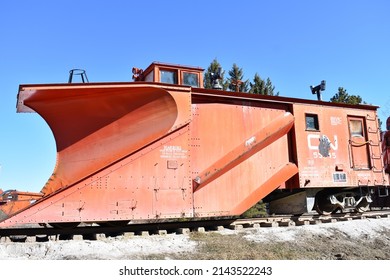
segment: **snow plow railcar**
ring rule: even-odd
[[[36,112],[46,121],[53,133],[57,149],[57,162],[52,174],[38,196],[34,196],[27,206],[15,207],[16,211],[4,211],[6,205],[21,203],[17,200],[9,200],[0,205],[1,218],[0,228],[48,224],[56,226],[74,225],[78,223],[125,224],[133,220],[146,220],[235,216],[240,215],[261,200],[268,202],[270,212],[298,214],[312,211],[327,214],[337,211],[368,211],[371,205],[388,204],[389,176],[388,172],[389,142],[382,142],[378,124],[377,107],[368,105],[350,105],[275,96],[265,96],[203,88],[203,68],[154,62],[145,70],[134,69],[135,82],[75,83],[26,85],[19,86],[17,112]]]

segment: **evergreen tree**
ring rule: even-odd
[[[253,83],[250,83],[250,88],[249,92],[251,93],[264,95],[279,95],[279,91],[275,94],[275,86],[273,86],[271,81],[268,77],[265,83],[264,79],[263,81],[260,76],[256,73],[253,80]]]
[[[256,73],[253,80],[253,83],[250,82],[250,88],[249,92],[255,94],[264,94],[265,90],[265,85],[264,80],[262,80],[260,76]]]
[[[275,85],[274,87],[271,81],[268,77],[265,85],[265,95],[270,95],[274,96],[274,95],[278,96],[279,94],[279,92],[275,93]]]
[[[275,89],[269,77],[265,82],[256,72],[253,81],[253,83],[248,80],[244,80],[244,76],[242,68],[240,68],[234,63],[231,69],[228,73],[230,78],[226,79],[224,77],[225,71],[221,72],[221,77],[220,83],[224,90],[244,92],[248,92],[256,94],[269,95],[279,95],[279,92],[275,93]],[[211,73],[216,73],[221,66],[216,57],[210,64],[204,74],[204,88],[213,88],[211,77]]]
[[[331,102],[338,103],[344,103],[356,105],[362,103],[362,98],[358,95],[349,95],[347,92],[343,87],[339,87],[338,89],[338,93],[335,94],[330,100]]]
[[[249,81],[247,80],[245,81],[243,80],[244,76],[242,68],[240,68],[234,63],[231,70],[228,72],[229,76],[228,80],[227,81],[227,87],[230,91],[241,92],[248,92],[248,85]]]

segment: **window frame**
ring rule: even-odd
[[[350,136],[353,137],[365,138],[364,127],[363,121],[362,119],[358,119],[350,118],[349,121]],[[358,128],[356,127],[361,128],[358,130],[354,128]],[[358,126],[356,125],[357,123],[358,125]]]
[[[181,85],[189,86],[194,87],[195,87],[199,88],[200,86],[200,80],[199,73],[191,71],[187,71],[183,70],[181,72]],[[187,74],[192,75],[196,77],[196,85],[186,84],[185,81],[185,74]]]
[[[178,71],[177,69],[161,68],[159,70],[159,82],[169,84],[175,84],[177,85],[179,81],[178,82],[179,74],[178,76]],[[163,72],[169,72],[174,74],[174,77],[173,75],[174,80],[172,82],[164,81],[162,80],[163,74]]]
[[[319,121],[318,114],[312,113],[305,113],[305,130],[308,131],[320,131]],[[313,118],[313,125],[312,127],[307,124],[309,124],[308,119],[309,118]]]

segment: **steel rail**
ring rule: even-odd
[[[51,236],[53,240],[71,239],[75,236],[83,236],[84,239],[96,239],[96,235],[100,234],[104,236],[115,236],[122,235],[126,233],[132,233],[140,235],[143,233],[164,234],[175,232],[182,232],[182,233],[201,230],[215,231],[226,228],[237,230],[245,228],[272,227],[285,227],[307,225],[314,225],[324,223],[332,223],[342,221],[347,221],[362,219],[373,219],[390,218],[390,209],[378,211],[371,211],[363,213],[337,213],[329,215],[308,214],[298,215],[276,215],[264,217],[247,219],[243,218],[231,217],[224,219],[194,220],[182,221],[136,222],[123,226],[109,226],[93,224],[83,224],[74,228],[65,228],[43,227],[39,225],[27,228],[4,228],[0,229],[0,242],[18,241],[23,242],[29,237],[45,240],[42,236],[47,237]]]

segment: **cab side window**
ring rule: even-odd
[[[306,128],[306,130],[317,131],[319,131],[319,127],[318,116],[317,114],[305,114]]]
[[[173,84],[177,84],[177,73],[174,71],[165,70],[161,70],[160,73],[160,82],[164,83]]]

